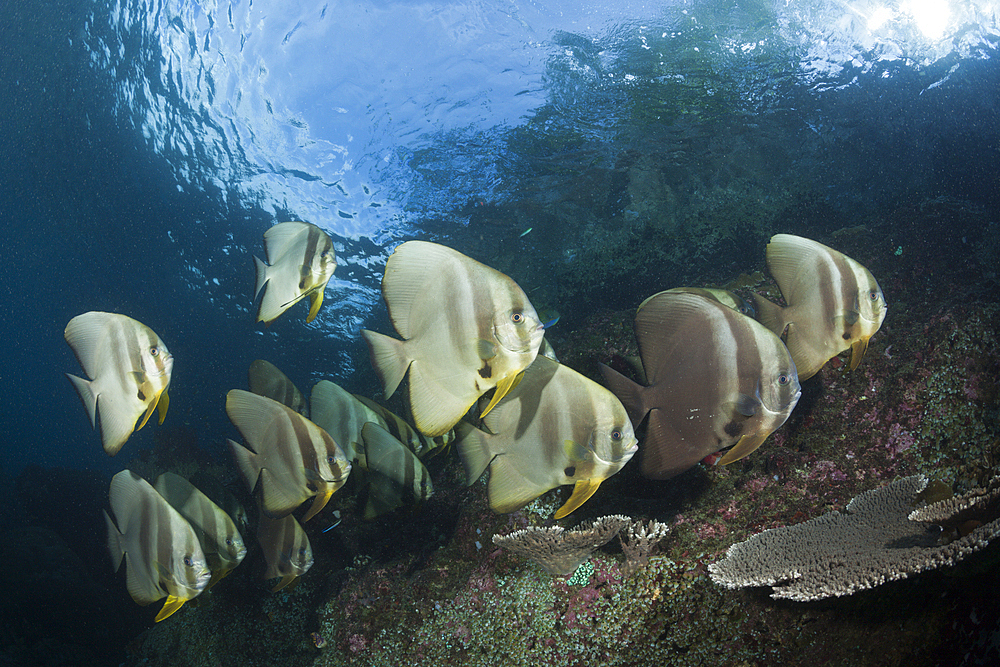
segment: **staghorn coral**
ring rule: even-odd
[[[1000,522],[993,519],[958,539],[940,541],[941,530],[934,527],[943,520],[965,525],[971,516],[996,516],[1000,488],[995,486],[913,511],[913,502],[927,485],[927,479],[920,474],[895,481],[883,487],[863,493],[851,501],[844,514],[835,511],[797,525],[765,531],[729,548],[724,559],[708,567],[715,583],[731,588],[766,585],[773,586],[772,597],[806,601],[846,595],[931,569],[953,564],[984,547],[1000,530]]]
[[[619,514],[599,518],[590,523],[583,524],[575,529],[567,531],[560,526],[556,526],[544,528],[530,527],[504,535],[493,535],[493,542],[499,546],[539,563],[549,574],[566,576],[573,573],[577,568],[592,552],[612,539],[625,526],[632,520]]]
[[[625,574],[629,575],[633,574],[639,569],[648,565],[650,555],[658,542],[665,537],[670,528],[666,525],[651,519],[647,522],[639,521],[633,521],[623,528],[618,535],[626,561],[623,570]]]

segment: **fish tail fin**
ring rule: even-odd
[[[96,428],[97,404],[97,396],[92,389],[92,382],[76,376],[67,373],[66,376],[71,382],[76,390],[85,408],[92,423],[92,428]]]
[[[258,298],[266,283],[269,277],[267,272],[268,268],[267,264],[254,255],[255,267],[255,280],[254,301]]]
[[[763,326],[780,337],[783,333],[787,323],[785,317],[785,309],[769,300],[762,295],[754,293],[754,298],[757,308],[757,319]]]
[[[471,485],[480,478],[493,459],[494,455],[489,446],[490,435],[461,420],[455,427],[457,445],[466,473],[466,485]]]
[[[121,544],[122,534],[106,511],[103,512],[107,527],[108,533],[108,547],[112,560],[114,571],[117,572],[120,567],[124,554],[124,550]]]
[[[261,468],[257,460],[257,454],[230,439],[227,439],[230,450],[237,465],[250,491],[252,492],[257,483]]]
[[[603,378],[610,389],[618,398],[625,408],[633,425],[637,428],[648,410],[645,405],[644,394],[646,388],[604,364],[600,363],[599,368]]]
[[[402,381],[410,364],[410,360],[407,355],[402,341],[368,330],[362,329],[361,332],[369,347],[371,362],[383,384],[386,399],[390,398]]]

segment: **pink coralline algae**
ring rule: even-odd
[[[358,654],[364,651],[367,647],[367,640],[363,635],[357,634],[353,634],[348,637],[348,649],[354,654]]]
[[[888,441],[888,445],[890,452],[890,457],[894,458],[901,453],[907,450],[916,443],[913,433],[904,429],[900,424],[895,423],[890,426]]]

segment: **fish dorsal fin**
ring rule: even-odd
[[[279,262],[291,250],[304,241],[308,228],[307,224],[302,222],[283,222],[270,227],[264,234],[265,246],[268,262],[273,265]]]
[[[397,246],[387,262],[382,283],[382,290],[394,327],[404,339],[410,339],[414,305],[426,303],[427,296],[445,292],[448,280],[454,279],[453,267],[474,261],[447,247],[434,243],[419,241],[409,241]]]
[[[115,318],[114,314],[91,311],[77,316],[70,320],[65,329],[64,335],[67,342],[73,350],[80,364],[90,379],[95,379],[101,370],[97,365],[103,349],[107,346],[108,330],[109,322]]]
[[[130,530],[133,522],[132,517],[133,511],[142,505],[144,493],[149,493],[142,485],[149,485],[146,481],[131,471],[126,469],[113,476],[109,490],[109,501],[120,532],[125,533]]]
[[[704,329],[704,313],[713,309],[726,307],[716,302],[694,294],[678,292],[662,292],[649,298],[640,307],[635,318],[635,331],[647,381],[651,386],[666,378],[670,371],[670,361],[678,346],[687,344],[702,337],[697,334]]]
[[[513,466],[509,456],[501,454],[492,459],[490,466],[490,477],[488,487],[488,493],[490,505],[493,510],[500,513],[507,513],[515,511],[523,507],[550,488],[546,486],[539,486],[526,478]]]
[[[802,298],[810,298],[814,295],[803,293],[803,288],[811,290],[810,286],[814,281],[812,275],[818,263],[819,257],[823,252],[832,252],[828,248],[812,240],[788,234],[777,234],[771,238],[766,248],[766,260],[769,271],[776,281],[787,304],[793,306],[801,302]]]

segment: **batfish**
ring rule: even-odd
[[[466,469],[468,483],[472,484],[489,467],[488,494],[491,508],[498,512],[514,512],[550,489],[567,484],[575,485],[571,498],[554,514],[557,519],[565,517],[592,496],[602,482],[620,470],[636,452],[637,444],[632,425],[621,402],[608,390],[571,369],[540,355],[525,372],[522,381],[482,419],[491,433],[486,433],[463,423],[459,428],[458,447]]]
[[[887,306],[882,290],[873,275],[861,264],[837,251],[815,241],[787,234],[779,234],[772,237],[766,248],[766,259],[769,271],[775,279],[787,305],[784,309],[759,295],[755,295],[761,323],[777,335],[785,334],[785,340],[802,381],[814,376],[828,360],[847,349],[851,349],[850,369],[854,370],[864,357],[870,339],[879,329],[887,313]]]
[[[372,519],[401,507],[419,505],[433,494],[433,487],[428,470],[413,452],[383,427],[373,422],[366,422],[362,430],[362,439],[364,443],[368,489],[364,515],[365,519]]]
[[[486,413],[515,385],[518,376],[536,357],[544,332],[536,312],[523,291],[511,278],[452,249],[430,242],[410,241],[398,246],[387,262],[381,289],[395,330],[403,337],[403,341],[362,329],[370,350],[371,360],[384,385],[386,398],[392,395],[409,370],[409,394],[411,410],[417,429],[428,436],[440,436],[453,427],[484,392],[497,387]]]
[[[309,418],[309,406],[304,396],[289,378],[275,366],[269,362],[258,359],[251,363],[248,373],[250,392],[270,398]]]
[[[267,564],[264,579],[280,579],[271,591],[276,592],[287,586],[304,574],[312,567],[314,560],[308,537],[296,519],[291,514],[279,519],[269,517],[266,512],[260,511],[257,532],[257,537]]]
[[[246,554],[246,548],[242,537],[233,520],[217,505],[185,478],[171,472],[160,474],[155,483],[155,489],[166,501],[184,517],[195,531],[209,567],[212,572],[212,580],[210,586],[219,581],[241,563]]]
[[[316,497],[302,521],[307,521],[322,509],[333,495],[347,480],[351,466],[344,453],[328,433],[298,413],[272,399],[241,390],[232,390],[227,394],[226,411],[250,446],[250,450],[230,440],[230,448],[249,490],[260,493],[260,501],[264,512],[274,518],[280,518],[289,514],[309,497]]]
[[[634,324],[647,386],[640,385],[601,364],[604,379],[626,407],[633,422],[638,424],[648,412],[649,418],[643,444],[642,474],[651,479],[667,479],[683,472],[705,456],[732,446],[720,461],[723,465],[739,459],[757,449],[767,436],[783,424],[799,399],[800,389],[794,364],[782,341],[756,321],[718,302],[693,294],[665,291],[648,298],[639,308]]]
[[[65,328],[65,338],[90,380],[67,374],[82,400],[94,428],[98,426],[98,413],[103,448],[112,457],[118,452],[136,428],[136,421],[141,417],[140,430],[146,423],[154,410],[158,408],[160,424],[164,420],[169,402],[167,391],[171,378],[173,359],[162,340],[150,328],[127,316],[103,312],[91,311],[73,318]]]
[[[175,612],[187,601],[197,596],[208,585],[211,575],[194,529],[148,482],[129,470],[125,470],[112,477],[109,495],[114,520],[104,511],[108,532],[108,545],[116,572],[126,560],[128,593],[139,605],[146,605],[163,598],[168,598],[154,620],[160,622]]]
[[[335,271],[336,261],[332,240],[325,232],[315,225],[303,222],[283,222],[273,226],[265,232],[264,236],[267,264],[254,256],[256,273],[255,300],[264,289],[257,313],[257,322],[263,321],[268,325],[290,307],[305,297],[310,297],[310,309],[306,321],[311,322],[316,316],[322,304],[325,287]]]

